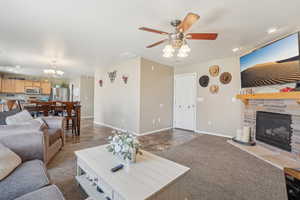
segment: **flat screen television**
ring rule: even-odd
[[[290,83],[300,81],[300,71],[299,48],[299,33],[295,33],[284,38],[267,45],[241,57],[240,56],[241,79],[241,84],[242,88],[263,86],[270,85]]]

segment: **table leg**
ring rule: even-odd
[[[80,135],[80,131],[81,117],[81,107],[78,107],[77,110],[77,133],[79,137]]]

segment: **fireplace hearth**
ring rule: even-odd
[[[258,111],[256,114],[256,140],[261,141],[270,145],[275,146],[284,150],[291,152],[291,144],[292,130],[291,126],[292,122],[292,118],[291,115],[287,114],[283,114],[268,112]]]

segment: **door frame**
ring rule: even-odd
[[[176,78],[179,77],[189,76],[193,76],[195,81],[194,84],[195,89],[194,90],[194,103],[195,107],[194,112],[194,126],[192,130],[190,130],[196,132],[197,128],[197,100],[196,102],[197,96],[197,73],[195,72],[192,73],[188,73],[176,74],[174,75],[174,79],[173,83],[174,85],[173,102],[173,128],[177,128],[175,126],[175,108],[176,88]]]

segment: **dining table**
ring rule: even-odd
[[[23,107],[24,110],[28,110],[31,113],[36,112],[34,113],[41,112],[42,112],[44,116],[49,116],[49,112],[52,111],[62,111],[60,112],[66,111],[66,105],[61,104],[59,105],[53,102],[52,103],[48,102],[49,107],[50,108],[45,110],[45,108],[41,105],[36,103],[32,103],[24,104]],[[79,104],[75,104],[74,107],[74,109],[76,117],[76,123],[78,135],[80,135],[81,116],[81,105]]]

